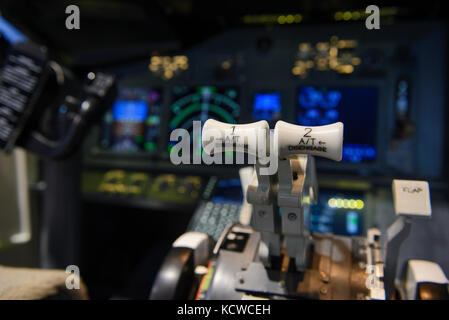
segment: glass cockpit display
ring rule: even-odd
[[[342,161],[353,163],[363,163],[375,161],[377,157],[377,145],[376,141],[377,119],[378,87],[338,87],[316,86],[303,86],[299,88],[297,98],[297,123],[304,126],[318,126],[330,124],[339,121],[344,122],[344,139]]]
[[[214,194],[211,200],[214,202],[230,202],[234,203],[241,204],[243,197],[242,187],[239,179],[231,179],[227,180],[220,180],[218,184]]]
[[[193,121],[201,121],[201,126],[209,119],[213,119],[227,123],[237,123],[240,116],[239,91],[236,87],[199,86],[176,86],[172,88],[172,103],[170,107],[169,133],[178,128],[182,128],[188,130],[192,138],[193,125]],[[168,151],[178,142],[169,140]],[[196,143],[201,146],[201,137]]]
[[[105,115],[102,123],[100,141],[100,146],[103,150],[107,150],[121,152],[156,151],[160,133],[161,95],[161,90],[148,87],[120,87],[118,97],[113,106]]]
[[[282,107],[281,100],[281,93],[278,91],[266,91],[262,92],[257,92],[254,94],[253,109],[253,120],[266,120],[270,122],[273,122],[281,119],[281,111]]]

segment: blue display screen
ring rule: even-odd
[[[377,87],[338,87],[316,86],[304,86],[299,88],[297,99],[297,123],[304,126],[316,126],[325,125],[340,121],[344,123],[344,140],[342,160],[343,162],[359,163],[375,161],[377,157],[377,140],[376,136],[377,132],[377,114],[378,92]]]
[[[6,20],[0,15],[0,33],[9,43],[13,43],[14,44],[19,42],[23,42],[27,40],[26,36],[23,34],[16,28],[10,23]]]
[[[254,96],[253,113],[253,118],[256,120],[268,120],[266,121],[276,120],[280,118],[281,110],[282,109],[281,104],[281,96],[280,92],[274,91],[276,92],[256,92]]]
[[[116,101],[113,107],[113,120],[123,122],[144,122],[146,119],[148,111],[148,104],[144,101]]]
[[[219,181],[213,197],[211,201],[220,203],[227,202],[231,202],[241,204],[243,200],[243,193],[240,181],[239,179],[231,179],[229,180],[221,180]]]
[[[107,111],[104,116],[100,136],[100,146],[103,150],[107,150],[117,152],[140,152],[144,151],[153,152],[157,150],[159,141],[160,131],[160,122],[162,106],[162,96],[161,89],[143,86],[119,86],[118,95],[117,99],[110,110]]]

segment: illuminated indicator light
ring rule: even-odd
[[[360,65],[361,61],[362,60],[358,57],[353,57],[351,60],[352,64],[355,65]]]
[[[338,41],[338,47],[341,48],[355,48],[357,45],[357,41],[353,40],[342,40]]]
[[[277,18],[277,22],[280,24],[284,24],[286,21],[286,17],[282,15]]]
[[[336,58],[331,58],[329,61],[329,65],[332,69],[336,69],[339,65],[339,64]]]
[[[300,14],[295,14],[294,19],[294,20],[296,23],[300,23],[302,20],[302,15]]]
[[[179,69],[187,70],[188,66],[188,58],[183,55],[172,56],[174,57],[166,56],[155,56],[151,57],[151,62],[149,65],[149,70],[157,74],[165,79],[170,79],[178,73]]]
[[[277,21],[277,15],[247,15],[243,17],[243,22],[247,24],[266,23],[272,23]]]
[[[160,120],[159,116],[156,116],[152,115],[147,118],[146,123],[149,125],[155,125],[159,124]]]
[[[349,202],[349,206],[351,209],[355,209],[357,205],[356,200],[352,199],[350,199]]]
[[[354,71],[354,67],[351,65],[343,65],[339,67],[339,71],[342,73],[344,73],[348,74],[353,72]]]
[[[246,24],[252,23],[253,19],[252,16],[244,16],[243,19],[244,23],[248,23]]]
[[[329,55],[333,57],[336,57],[338,55],[338,51],[337,47],[331,47],[329,51]]]
[[[354,40],[339,40],[337,44],[338,46],[338,48],[353,48],[357,46],[357,42]]]
[[[286,18],[286,22],[290,24],[294,22],[294,16],[292,15],[288,15]]]
[[[326,70],[327,68],[327,60],[324,58],[318,58],[317,60],[316,58],[317,68],[319,70]]]
[[[312,203],[311,202],[310,196],[305,196],[303,199],[303,203],[308,204]]]
[[[146,142],[144,145],[145,149],[148,150],[155,150],[156,148],[156,144],[153,142]]]
[[[338,208],[342,208],[343,206],[343,199],[337,199],[336,202],[336,207]]]
[[[273,18],[273,16],[267,15],[265,16],[263,16],[262,19],[264,23],[268,23],[271,22],[269,23],[276,21],[276,18]]]
[[[360,12],[356,11],[352,13],[352,18],[353,20],[357,20],[361,18],[361,16]]]
[[[183,64],[187,63],[188,60],[186,56],[174,56],[174,59],[175,63],[179,64]]]
[[[381,15],[396,15],[398,12],[398,8],[396,7],[389,7],[385,8],[382,8],[380,11]]]
[[[359,200],[352,199],[332,198],[331,197],[328,201],[328,205],[330,208],[347,209],[356,209],[360,210],[364,208],[364,203],[362,200],[358,199]]]
[[[343,19],[346,21],[350,20],[352,16],[351,12],[347,11],[343,13]]]
[[[362,63],[360,57],[353,57],[351,53],[345,53],[338,49],[354,48],[357,47],[357,40],[341,40],[335,35],[330,37],[330,42],[318,42],[314,43],[302,42],[298,43],[298,48],[297,57],[293,67],[299,67],[299,69],[292,68],[292,73],[295,75],[299,75],[304,79],[307,75],[309,70],[314,68],[319,71],[323,71],[334,70],[339,73],[344,74],[349,74],[354,72],[354,67]]]
[[[121,193],[125,193],[125,185],[123,184],[116,184],[115,186],[114,184],[115,190],[116,192]]]
[[[309,51],[311,47],[310,43],[300,43],[299,46],[299,50],[302,51]]]
[[[231,65],[232,64],[228,61],[223,61],[221,65],[223,69],[227,70],[230,69]]]
[[[339,21],[343,19],[343,15],[342,12],[336,12],[334,15],[334,19],[337,21]]]
[[[325,51],[329,49],[329,44],[326,42],[319,42],[316,44],[316,48],[320,51]]]
[[[182,194],[184,194],[186,191],[186,187],[185,186],[182,186],[178,187],[178,192]]]
[[[300,75],[301,73],[301,68],[297,66],[296,66],[292,69],[292,73],[295,75]]]

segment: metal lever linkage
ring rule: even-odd
[[[306,127],[290,124],[279,120],[275,127],[275,147],[279,155],[278,172],[278,181],[279,185],[277,199],[282,222],[282,234],[285,240],[286,255],[295,260],[297,271],[305,271],[309,263],[309,249],[312,241],[310,236],[309,219],[310,204],[317,201],[317,185],[314,155],[323,157],[338,161],[341,160],[343,136],[343,123],[338,123],[316,127]]]
[[[269,127],[267,121],[260,121],[255,123],[242,125],[232,125],[219,122],[215,120],[207,120],[203,128],[203,146],[206,153],[213,153],[212,149],[222,150],[223,145],[229,150],[242,151],[256,157],[254,174],[247,190],[247,201],[253,205],[253,213],[251,219],[251,223],[254,229],[260,232],[262,240],[259,250],[259,258],[269,268],[271,257],[281,257],[283,246],[286,250],[286,255],[295,260],[297,270],[304,271],[307,267],[308,249],[311,243],[308,221],[310,203],[317,201],[317,185],[314,159],[314,155],[340,161],[342,156],[343,124],[339,122],[334,124],[316,127],[305,127],[278,121],[274,130],[274,140],[269,135]],[[269,152],[277,155],[273,160],[278,161],[277,168],[277,173],[267,174],[264,170],[269,164],[259,160]],[[261,144],[257,130],[265,130],[265,145]],[[212,133],[219,135],[218,144],[211,139]],[[246,138],[242,139],[242,133]]]

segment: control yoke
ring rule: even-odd
[[[49,54],[46,48],[31,42],[24,42],[13,45],[9,51],[1,70],[0,83],[0,150],[7,152],[18,146],[46,157],[53,158],[59,158],[67,156],[77,148],[85,135],[90,124],[110,106],[116,97],[116,81],[114,76],[99,72],[90,72],[84,81],[79,81],[70,71],[49,58]]]
[[[283,246],[286,250],[285,253],[296,261],[297,270],[305,270],[307,266],[308,249],[311,242],[305,211],[309,208],[310,202],[315,202],[317,198],[317,186],[315,168],[313,156],[318,156],[338,161],[342,159],[343,126],[341,122],[323,126],[308,127],[291,124],[283,121],[278,121],[274,129],[274,136],[271,140],[268,123],[264,121],[241,125],[227,124],[211,119],[204,124],[202,134],[203,148],[207,154],[225,150],[242,151],[256,157],[255,168],[252,180],[247,190],[247,201],[253,205],[253,213],[251,219],[252,227],[261,233],[262,239],[259,255],[265,266],[269,267],[272,258],[281,256]],[[260,162],[264,155],[275,153],[276,157],[270,157],[271,161],[277,161],[277,172],[271,175],[263,174],[261,168],[269,164]]]

